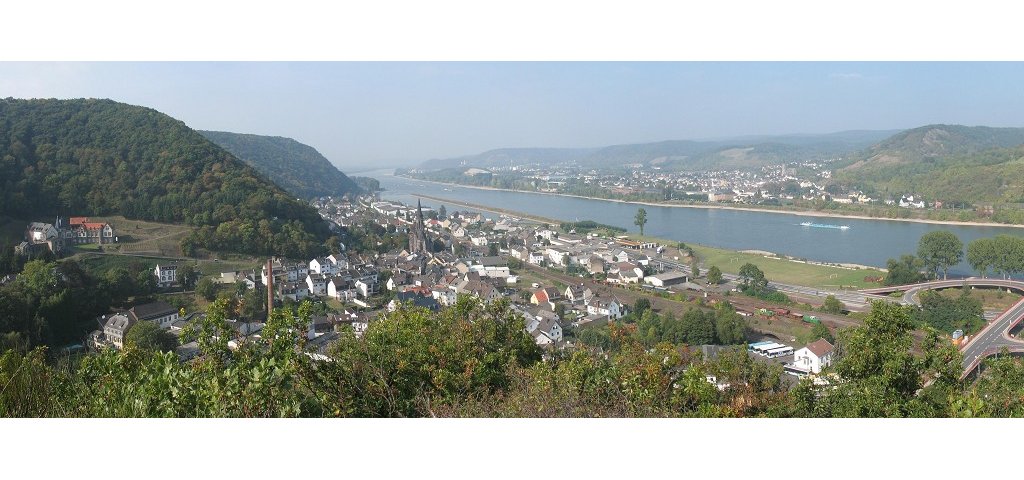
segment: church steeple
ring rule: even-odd
[[[409,234],[409,249],[410,253],[427,253],[430,249],[426,237],[421,201],[417,199],[417,211],[414,220],[413,226]]]

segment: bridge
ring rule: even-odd
[[[961,378],[965,378],[973,372],[985,358],[1000,353],[1004,348],[1013,354],[1024,354],[1024,341],[1013,338],[1008,333],[1024,319],[1024,298],[991,321],[980,331],[961,345],[960,349],[963,356],[963,372]],[[973,287],[985,287],[1004,288],[1024,293],[1024,282],[1019,281],[971,277],[966,279],[946,280],[907,285],[876,288],[861,290],[861,293],[892,301],[893,297],[881,296],[897,292],[904,292],[898,302],[909,305],[921,305],[917,295],[924,290],[935,290],[948,288]]]

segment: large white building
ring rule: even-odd
[[[177,265],[158,265],[155,266],[154,274],[157,278],[159,287],[165,287],[173,285],[177,280],[176,276],[177,274]]]
[[[831,365],[834,347],[829,342],[823,339],[820,339],[794,352],[794,358],[791,366],[798,370],[802,370],[808,373],[819,374],[823,368]]]

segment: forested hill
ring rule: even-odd
[[[323,196],[343,196],[347,194],[358,194],[360,190],[356,183],[339,170],[314,148],[291,139],[283,137],[211,131],[198,131],[205,137],[255,168],[261,173],[295,196],[307,199]]]
[[[1024,128],[999,128],[979,126],[972,127],[960,125],[928,125],[903,131],[872,146],[858,155],[849,155],[845,171],[884,169],[894,165],[908,164],[931,161],[953,155],[970,155],[993,149],[1014,147],[1024,144]]]
[[[258,254],[305,255],[320,251],[330,231],[315,210],[273,184],[256,171],[181,122],[152,109],[105,100],[87,99],[65,100],[25,100],[8,98],[0,101],[0,212],[22,219],[51,219],[57,215],[123,215],[129,218],[188,224],[199,228],[182,244],[187,252],[198,247]]]

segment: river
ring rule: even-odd
[[[390,169],[363,173],[380,181],[383,189],[380,198],[414,204],[420,194],[504,209],[550,218],[568,220],[590,220],[638,231],[633,222],[638,208],[643,207],[647,212],[648,222],[645,226],[645,234],[685,242],[736,250],[763,250],[816,261],[857,264],[885,267],[887,259],[916,252],[918,241],[923,234],[937,230],[947,230],[958,236],[965,244],[977,238],[1005,234],[1019,235],[1023,233],[1019,228],[984,226],[947,225],[880,220],[790,215],[782,213],[717,209],[665,207],[531,193],[490,190],[445,185],[393,176]],[[850,226],[846,230],[800,226],[804,222]],[[975,274],[966,262],[962,262],[949,272],[964,275]],[[423,198],[424,206],[437,207],[443,203]]]

